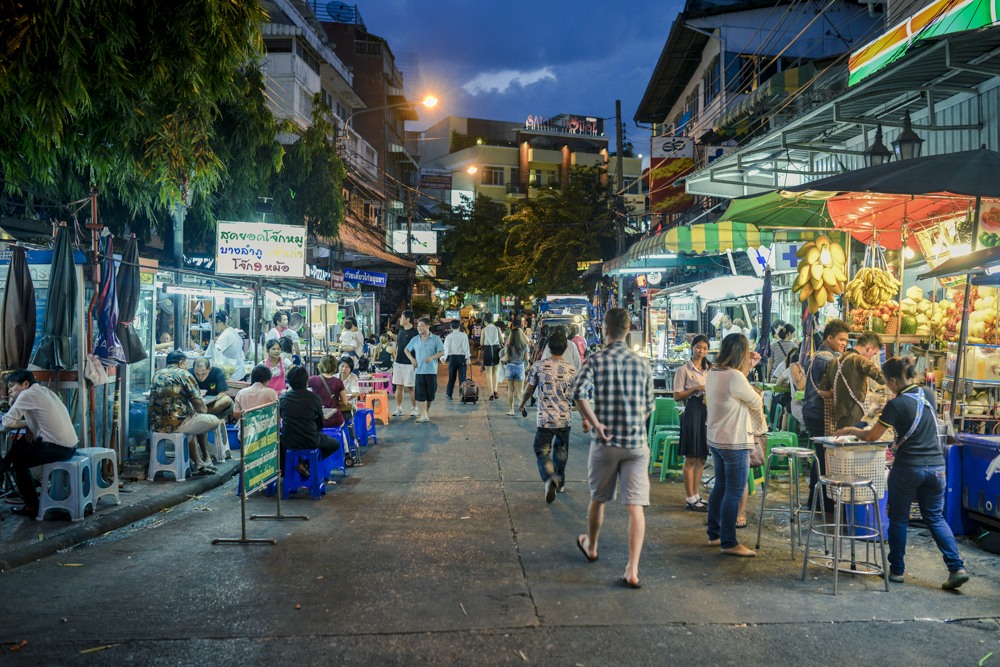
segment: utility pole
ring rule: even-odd
[[[614,207],[616,218],[616,240],[617,256],[623,254],[625,250],[625,241],[624,224],[625,208],[623,204],[624,193],[623,158],[623,139],[621,105],[621,101],[617,99],[615,104],[616,132],[616,158],[615,197]]]
[[[407,258],[412,260],[412,244],[413,222],[414,208],[415,204],[412,190],[406,190],[407,205],[406,246]],[[406,300],[411,306],[416,279],[416,268],[410,272],[411,277],[408,289],[409,293]]]

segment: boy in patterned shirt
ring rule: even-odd
[[[545,485],[545,499],[548,504],[553,502],[557,493],[565,489],[564,476],[568,457],[572,396],[571,390],[576,374],[575,368],[561,357],[568,345],[565,333],[558,330],[548,338],[548,346],[551,356],[532,365],[526,377],[526,385],[519,408],[523,416],[527,415],[525,405],[538,387],[539,393],[537,404],[536,432],[534,447],[540,476]]]

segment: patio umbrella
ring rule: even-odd
[[[133,325],[137,310],[140,296],[140,280],[138,244],[134,234],[129,239],[122,254],[122,258],[116,276],[116,285],[118,305],[118,320],[115,331],[124,351],[125,363],[129,364],[144,360],[148,356]]]
[[[23,368],[27,366],[35,338],[36,320],[36,305],[34,289],[26,259],[26,249],[20,246],[13,246],[0,313],[0,370],[11,370]]]
[[[72,338],[77,304],[77,278],[74,264],[70,230],[63,224],[58,228],[53,252],[43,325],[43,335],[40,343],[31,360],[32,364],[42,369],[51,370],[62,370],[76,367],[76,361],[73,354]]]
[[[757,353],[765,360],[771,356],[770,334],[772,318],[772,273],[770,267],[765,270],[761,295],[761,305],[759,313],[760,318],[759,337],[756,348]]]
[[[104,257],[102,262],[101,281],[99,286],[97,307],[98,317],[98,330],[93,354],[98,357],[104,365],[115,365],[126,362],[123,348],[116,334],[116,329],[119,318],[119,310],[114,269],[113,246],[113,237],[109,233],[100,241],[103,247],[100,251]]]

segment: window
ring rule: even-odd
[[[504,186],[504,171],[503,167],[486,167],[483,169],[482,180],[482,184],[487,185]]]
[[[687,97],[683,114],[689,121],[698,115],[698,105],[699,99],[698,91],[696,90],[691,93]]]
[[[318,57],[309,49],[302,44],[297,42],[296,45],[296,52],[302,60],[314,73],[319,74],[320,70],[320,63]]]
[[[704,75],[702,81],[703,108],[707,108],[712,101],[717,97],[720,91],[720,60],[718,55],[709,66]]]
[[[510,183],[514,184],[518,184],[520,182],[519,171],[519,167],[511,167],[510,172]]]
[[[289,39],[264,39],[264,46],[267,53],[293,53],[293,48],[292,41]]]

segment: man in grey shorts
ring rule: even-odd
[[[606,314],[602,325],[606,348],[588,357],[580,369],[572,388],[572,395],[583,418],[592,428],[588,467],[591,500],[588,512],[588,532],[577,537],[577,546],[590,563],[598,559],[598,540],[604,517],[604,504],[616,498],[616,486],[620,480],[622,502],[628,514],[629,561],[619,583],[627,588],[640,588],[638,565],[645,534],[644,507],[649,504],[649,451],[646,441],[646,421],[654,406],[653,381],[648,361],[627,348],[624,342],[629,329],[629,318],[626,309],[612,308]],[[588,399],[588,390],[592,386],[594,406]]]

